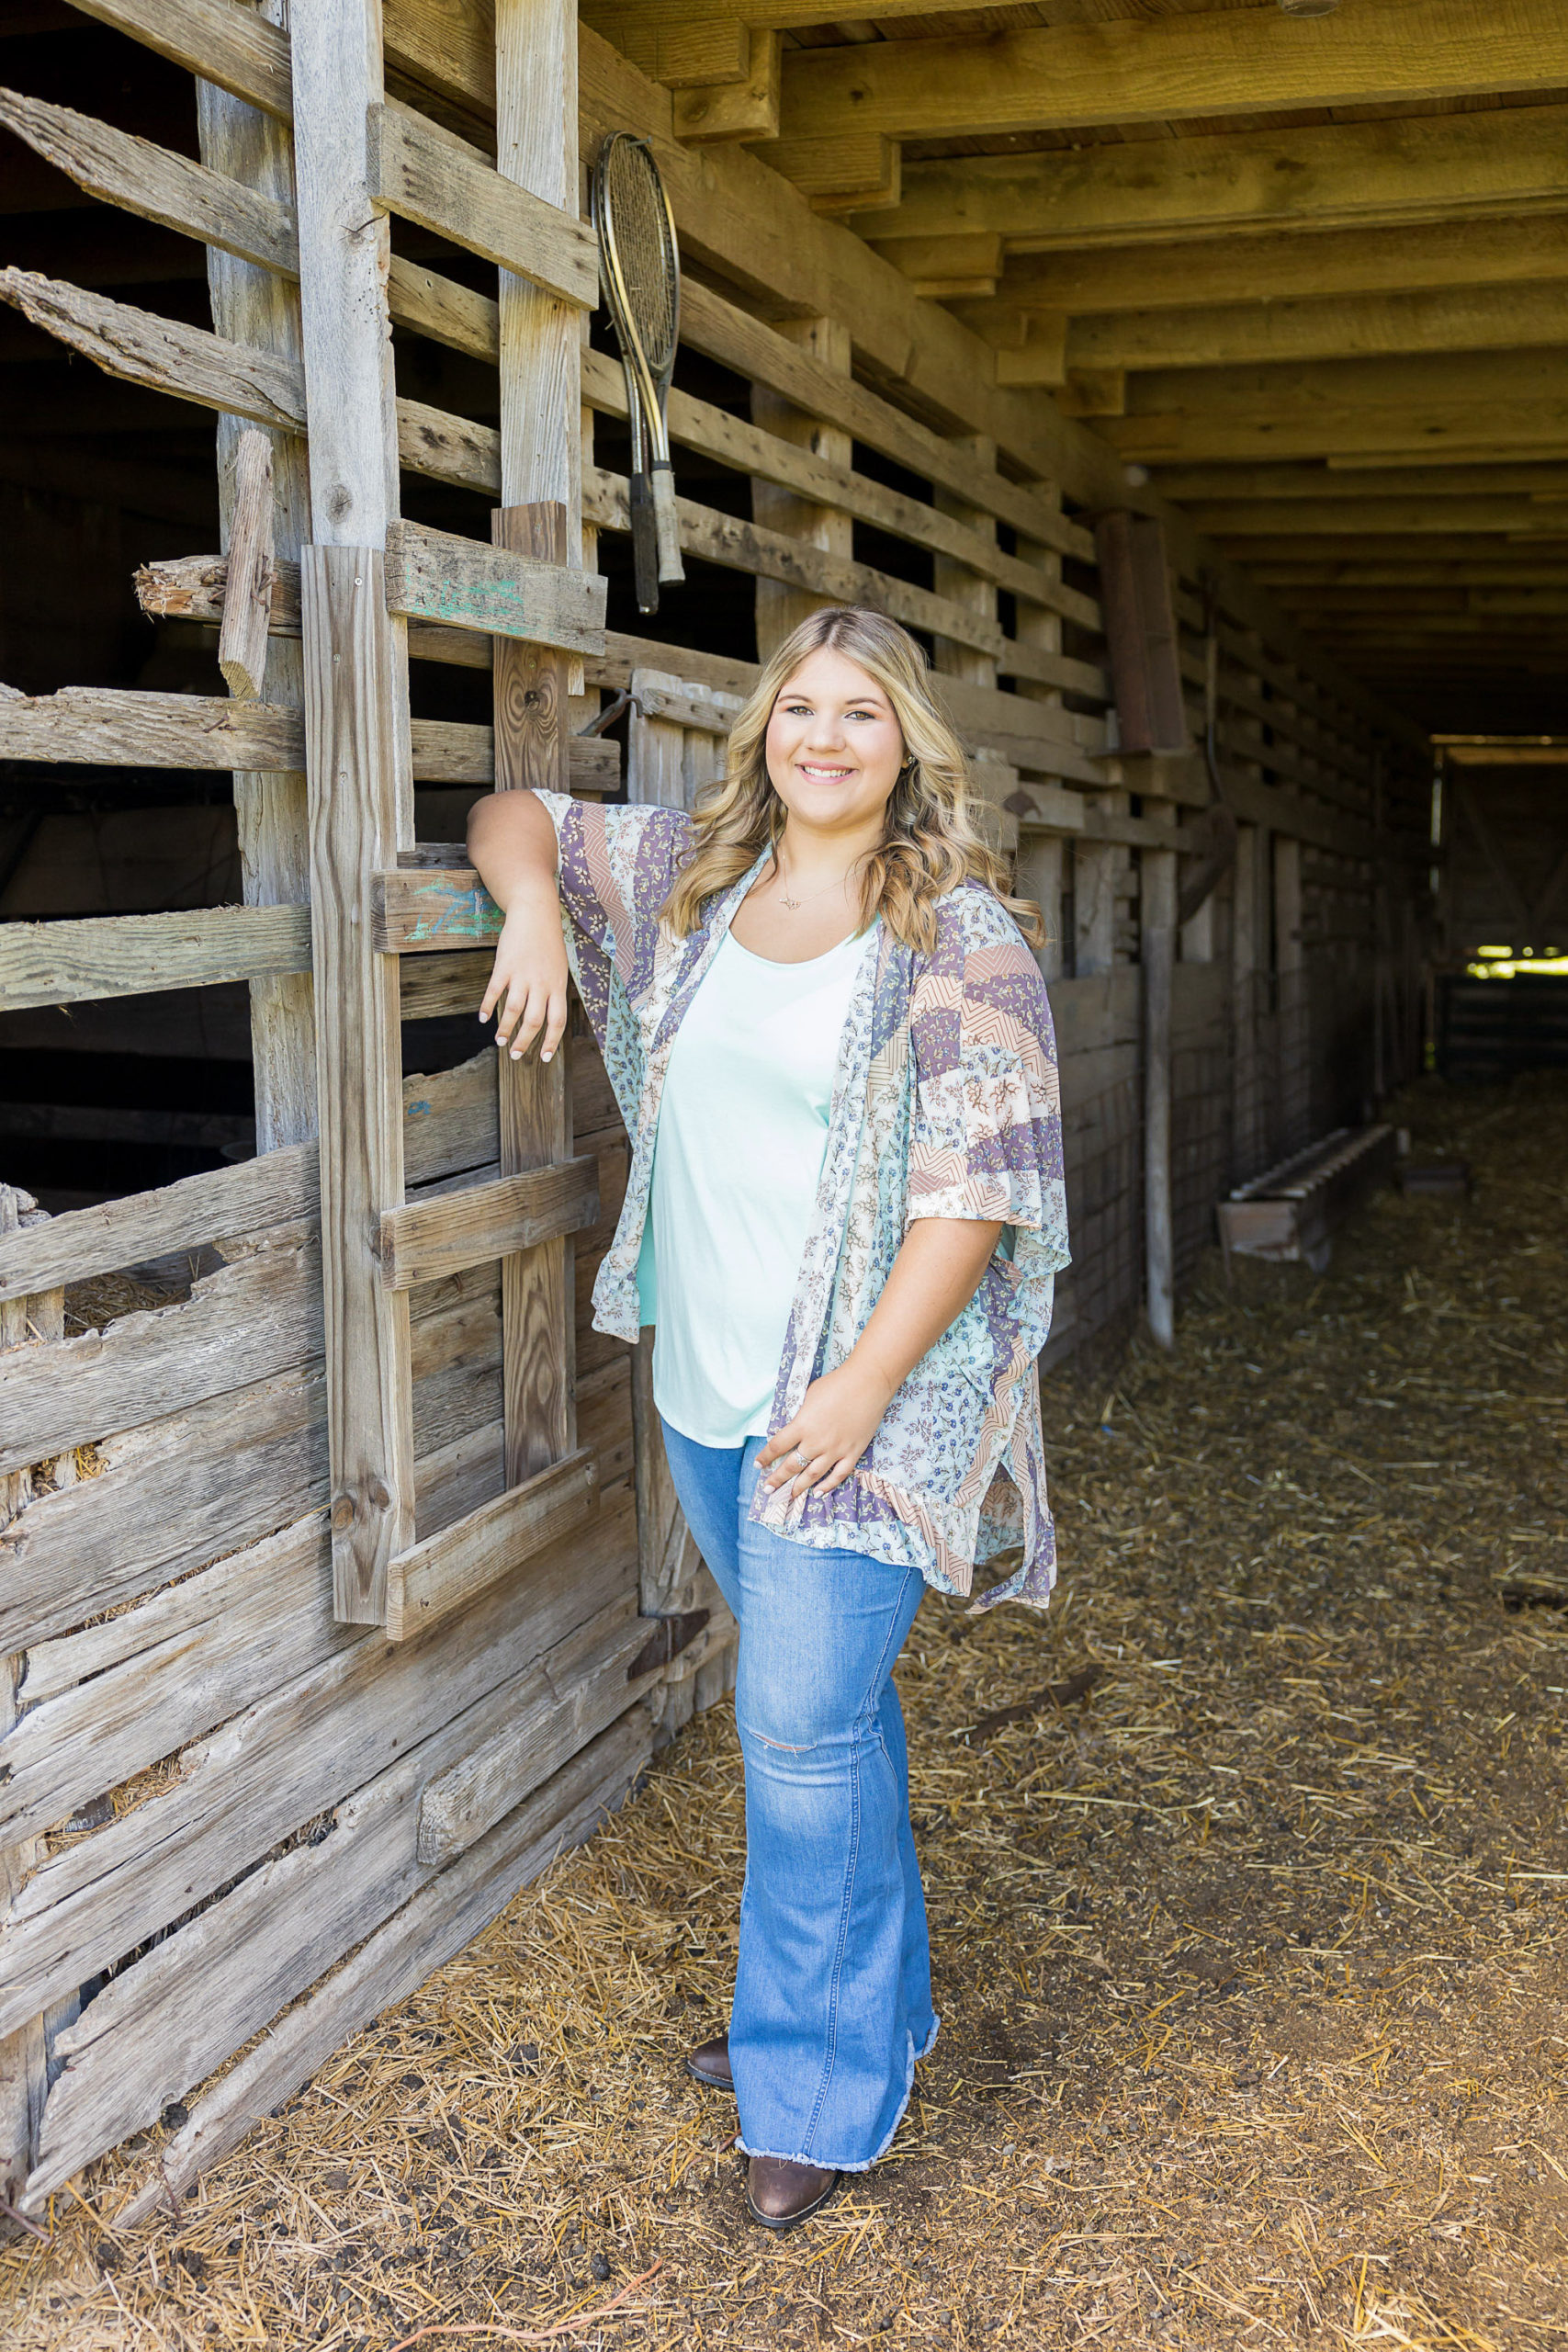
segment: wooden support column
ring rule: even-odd
[[[258,1153],[312,1137],[318,1130],[311,976],[299,972],[249,982]],[[305,774],[289,770],[236,773],[233,781],[243,899],[247,905],[303,904],[310,896],[310,844]],[[209,82],[196,82],[200,160],[225,177],[292,207],[295,194],[292,140],[284,125]],[[303,356],[299,287],[276,274],[209,244],[205,254],[213,327],[227,341],[276,354],[298,365]],[[275,548],[278,558],[296,563],[309,527],[309,482],[305,442],[299,436],[274,432],[271,439]],[[272,636],[268,641],[263,697],[269,705],[299,707],[303,701],[303,653],[299,639]],[[245,422],[220,412],[217,436],[221,545],[227,552],[233,518],[235,455]],[[286,23],[285,0],[265,0],[256,14],[277,26]]]
[[[1261,1095],[1258,995],[1268,959],[1268,833],[1255,825],[1239,825],[1234,883],[1232,933],[1232,1172],[1235,1182],[1243,1182],[1259,1171],[1269,1156]]]
[[[1172,1186],[1172,1035],[1177,904],[1177,851],[1145,847],[1142,852],[1140,904],[1144,1021],[1145,1206],[1146,1308],[1151,1333],[1158,1344],[1168,1349],[1174,1342],[1174,1225]],[[1145,803],[1145,817],[1166,823],[1175,838],[1175,809]]]
[[[753,521],[787,534],[845,560],[853,559],[852,517],[838,509],[817,503],[769,482],[752,481]],[[806,413],[765,386],[752,387],[752,422],[779,439],[806,447],[826,462],[848,468],[852,460],[852,436],[843,430]],[[832,600],[776,582],[759,579],[756,584],[756,627],[759,659],[763,662],[800,621]],[[852,343],[849,324],[826,317],[783,321],[775,331],[837,374],[850,377]]]
[[[1274,925],[1280,1045],[1280,1114],[1282,1124],[1281,1149],[1288,1153],[1310,1141],[1310,1026],[1303,929],[1302,850],[1300,841],[1278,833],[1273,842]]]
[[[1036,956],[1046,982],[1061,978],[1066,969],[1068,946],[1065,923],[1067,864],[1066,845],[1062,838],[1032,833],[1023,841],[1018,865],[1018,888],[1039,905],[1046,931],[1045,944]],[[1062,618],[1056,612],[1020,598],[1017,609],[1018,641],[1055,656],[1062,651]],[[1062,564],[1059,552],[1043,543],[1020,538],[1016,551],[1019,559],[1053,583],[1060,583]],[[1021,697],[1060,709],[1061,690],[1021,680],[1016,683]],[[1054,481],[1037,481],[1029,485],[1034,495],[1059,509],[1060,491]]]
[[[1116,959],[1117,887],[1129,854],[1124,848],[1110,842],[1077,840],[1073,842],[1074,976],[1080,978],[1111,968]],[[1128,810],[1128,795],[1121,792],[1105,792],[1089,796],[1089,806],[1103,814],[1124,815]]]
[[[491,519],[495,544],[574,568],[581,567],[581,315],[576,308],[504,270],[500,276],[502,508]],[[507,1482],[516,1486],[560,1460],[576,1446],[574,1253],[570,1235],[502,1260],[504,1419]],[[576,11],[570,0],[501,0],[496,11],[497,166],[502,175],[577,219],[579,200]],[[581,663],[546,647],[498,637],[494,665],[496,789],[539,788],[570,791],[568,697],[581,691]],[[570,1157],[572,1145],[568,1044],[550,1063],[500,1056],[501,1167],[507,1175]]]
[[[403,1202],[399,965],[373,947],[373,876],[413,841],[405,622],[388,615],[383,548],[398,511],[397,432],[385,288],[389,253],[388,221],[371,204],[366,182],[367,114],[383,96],[379,0],[314,0],[292,23],[303,353],[310,434],[310,545],[301,552],[301,594],[321,1165],[323,1281],[334,1610],[343,1622],[384,1621],[387,1562],[415,1540],[408,1295],[384,1286],[374,1248],[382,1216]]]

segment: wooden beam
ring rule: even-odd
[[[587,1156],[420,1198],[381,1216],[378,1250],[383,1282],[391,1289],[405,1290],[538,1245],[595,1223],[599,1215],[596,1158]]]
[[[1506,534],[1512,538],[1562,538],[1568,530],[1568,515],[1526,497],[1510,499],[1500,495],[1438,497],[1419,489],[1403,496],[1351,496],[1341,476],[1338,496],[1311,500],[1209,498],[1194,501],[1189,510],[1194,524],[1207,534],[1226,541],[1298,533],[1306,555],[1318,537],[1439,536]]]
[[[784,136],[879,132],[897,138],[951,138],[1286,109],[1389,104],[1561,88],[1568,80],[1568,25],[1553,0],[1499,0],[1483,15],[1467,0],[1382,0],[1377,10],[1305,23],[1258,8],[937,40],[886,40],[843,51],[793,51],[784,67]]]
[[[107,373],[276,429],[301,433],[304,428],[304,388],[299,367],[285,356],[246,345],[73,287],[13,267],[0,271],[0,299],[14,305],[36,326],[85,356]]]
[[[93,196],[290,277],[297,272],[297,245],[292,205],[259,188],[70,108],[0,89],[0,122]]]
[[[736,17],[710,16],[664,24],[628,15],[608,19],[594,14],[595,28],[631,59],[640,72],[671,90],[742,83],[750,68],[751,40],[747,26]]]
[[[676,90],[671,122],[677,137],[693,144],[740,141],[754,142],[777,139],[781,99],[781,44],[778,33],[760,28],[749,34],[749,55],[745,72],[739,78],[700,86],[688,84]]]
[[[592,310],[598,302],[599,268],[596,241],[581,223],[496,169],[479,151],[401,106],[372,107],[367,130],[369,190],[374,203],[449,239],[581,310]]]
[[[1066,368],[1140,370],[1235,366],[1409,354],[1528,349],[1568,344],[1568,282],[1529,286],[1472,287],[1406,293],[1278,300],[1255,306],[1235,303],[1132,313],[1109,313],[1071,321],[1066,338]]]
[[[986,234],[1006,243],[1009,253],[1069,252],[1094,244],[1156,243],[1260,231],[1400,225],[1499,212],[1507,217],[1568,205],[1568,107],[1544,105],[1296,128],[1271,128],[1009,156],[974,155],[906,164],[900,204],[866,220],[863,230],[886,257],[908,266],[892,242]]]
[[[310,968],[311,928],[310,909],[291,906],[199,909],[187,913],[97,918],[44,922],[11,922],[0,928],[0,1012],[246,979],[261,976],[296,973]]]
[[[901,190],[901,148],[885,134],[872,130],[861,135],[852,131],[823,138],[806,132],[781,140],[776,136],[758,153],[770,168],[791,183],[820,213],[874,213],[879,207],[897,205]]]
[[[386,1632],[389,1642],[403,1642],[452,1615],[530,1557],[579,1525],[598,1508],[598,1456],[590,1449],[579,1449],[470,1512],[459,1521],[392,1558],[388,1577]]]
[[[1341,500],[1351,491],[1372,498],[1410,495],[1438,499],[1494,495],[1509,498],[1545,493],[1568,499],[1568,464],[1523,458],[1510,463],[1504,452],[1493,462],[1472,465],[1431,464],[1417,457],[1406,464],[1358,467],[1352,480],[1345,469],[1320,463],[1260,463],[1244,467],[1217,465],[1161,469],[1158,477],[1160,492],[1184,504],[1208,500]]]
[[[604,651],[605,582],[593,575],[420,525],[400,522],[388,529],[387,589],[390,609],[404,616],[585,653]]]
[[[1568,277],[1568,216],[1544,213],[1519,220],[1488,218],[1412,225],[1396,235],[1362,229],[1227,235],[1222,249],[1207,238],[1165,245],[1100,246],[1010,258],[994,304],[960,304],[956,314],[1000,347],[1021,330],[1022,313],[1033,310],[1080,316],[1130,311],[1208,306],[1215,301],[1217,256],[1223,249],[1224,293],[1230,301],[1253,302],[1506,284],[1525,285]]]
[[[287,123],[293,118],[289,38],[255,11],[236,9],[232,0],[83,0],[82,13],[108,25],[175,63]]]

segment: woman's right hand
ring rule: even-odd
[[[526,891],[514,898],[504,918],[490,980],[479,1012],[481,1022],[497,1013],[496,1044],[517,1060],[542,1035],[541,1061],[549,1063],[559,1046],[567,1026],[569,969],[558,899],[552,884],[549,893]]]

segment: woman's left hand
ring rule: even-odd
[[[843,1484],[870,1442],[894,1393],[886,1377],[870,1365],[857,1365],[852,1357],[809,1385],[798,1413],[772,1438],[758,1460],[765,1489],[791,1487],[793,1499],[812,1492],[824,1496]]]

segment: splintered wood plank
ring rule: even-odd
[[[306,906],[200,909],[179,914],[93,918],[41,923],[8,922],[0,931],[0,1012],[223,983],[310,968],[311,911]]]
[[[517,1485],[573,1451],[575,1445],[573,1280],[570,1240],[561,1238],[502,1261],[505,1407],[509,1483]],[[504,637],[495,639],[496,789],[569,789],[566,660],[547,648]],[[501,1096],[501,1166],[512,1175],[570,1157],[572,1134],[566,1040],[551,1064],[542,1063],[536,1047],[524,1058],[498,1056]],[[498,544],[553,563],[565,562],[568,512],[554,501],[495,512],[491,527]]]
[[[44,1862],[0,1926],[0,2032],[38,2011],[88,1972],[127,1953],[315,1815],[334,1805],[487,1695],[631,1586],[631,1498],[625,1495],[587,1521],[583,1536],[558,1544],[533,1563],[528,1577],[498,1583],[415,1642],[392,1643],[375,1634],[337,1649],[185,1752],[181,1779]]]
[[[388,533],[388,594],[391,610],[434,623],[482,629],[493,635],[529,639],[576,652],[602,654],[605,649],[604,624],[607,582],[558,562],[536,560],[523,553],[410,523],[400,523]]]
[[[478,1596],[504,1580],[518,1566],[592,1517],[598,1509],[599,1460],[592,1449],[579,1449],[524,1482],[516,1484],[452,1525],[393,1559],[388,1573],[386,1630],[389,1642],[400,1643],[471,1605]]]
[[[559,1770],[531,1800],[510,1814],[378,1928],[344,1966],[297,2006],[194,2109],[188,2121],[160,2153],[158,2171],[118,2218],[127,2229],[155,2212],[172,2185],[183,2189],[247,2136],[255,2116],[276,2107],[299,2086],[352,2033],[416,1986],[473,1939],[517,1892],[563,1851],[582,1842],[622,1804],[652,1749],[651,1725],[645,1710],[634,1707]]]
[[[286,358],[32,272],[12,267],[0,272],[0,298],[20,310],[28,322],[92,359],[103,371],[198,404],[224,410],[273,428],[302,433],[305,420],[304,387],[299,368]]]
[[[599,299],[599,264],[596,240],[589,230],[552,203],[502,174],[479,151],[412,111],[393,104],[371,110],[368,127],[370,187],[375,202],[523,277],[558,300],[583,311],[595,309]]]
[[[389,708],[398,689],[379,553],[370,549],[314,547],[302,554],[302,610],[305,639],[319,1093],[323,1114],[320,1150],[334,1577],[338,1611],[346,1622],[380,1622],[388,1560],[413,1540],[412,1441],[407,1296],[382,1284],[373,1246],[381,1215],[403,1202],[400,1036],[396,965],[371,947],[371,876],[398,844],[400,794]]]
[[[233,457],[229,572],[235,588],[226,597],[218,649],[220,669],[236,701],[254,702],[262,696],[267,659],[274,552],[272,448],[266,435],[254,427],[241,434]]]
[[[100,2152],[155,2119],[166,2102],[200,2083],[232,2048],[265,2025],[429,1880],[433,1868],[420,1849],[421,1790],[461,1770],[468,1749],[499,1738],[513,1719],[526,1721],[531,1736],[502,1804],[453,1850],[457,1852],[520,1804],[636,1701],[625,1668],[645,1632],[631,1617],[630,1594],[617,1600],[346,1799],[324,1843],[301,1843],[270,1860],[116,1978],[57,2047],[69,2063],[55,2088],[29,2195],[41,2199]],[[223,1987],[220,2000],[192,2002],[192,1981]]]
[[[406,1289],[520,1250],[596,1223],[599,1213],[596,1158],[583,1155],[561,1163],[423,1199],[384,1215],[380,1225],[380,1259],[383,1279],[390,1289]]]

